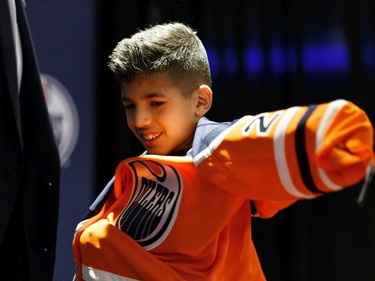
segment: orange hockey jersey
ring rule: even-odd
[[[265,280],[251,237],[251,211],[256,216],[267,218],[300,199],[308,199],[352,185],[363,179],[368,165],[373,159],[373,129],[365,113],[352,103],[344,100],[337,100],[330,103],[309,106],[293,107],[283,110],[245,117],[229,123],[215,123],[204,118],[198,123],[192,149],[184,157],[147,155],[127,159],[118,165],[115,176],[92,207],[90,216],[78,225],[73,242],[74,259],[77,265],[76,280],[216,280]]]

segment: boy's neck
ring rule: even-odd
[[[187,149],[183,149],[178,151],[172,152],[169,154],[167,155],[170,156],[186,156],[187,152],[191,149],[189,148],[185,148]]]

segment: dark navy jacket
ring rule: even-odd
[[[24,10],[24,4],[22,0],[16,0],[17,14],[23,58],[23,73],[20,92],[17,91],[17,78],[15,58],[15,47],[12,37],[8,4],[8,0],[0,0],[0,264],[1,280],[52,281],[54,263],[58,213],[60,164],[58,152],[54,139],[42,90],[39,72],[36,61],[27,21]]]

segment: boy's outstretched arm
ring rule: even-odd
[[[336,100],[329,103],[314,105],[292,107],[284,110],[243,117],[215,139],[208,148],[195,157],[196,166],[212,181],[233,193],[245,196],[262,206],[261,202],[277,206],[276,209],[286,206],[299,199],[315,198],[325,193],[342,190],[359,182],[365,177],[368,166],[374,161],[373,144],[373,127],[365,112],[351,102],[344,100]]]

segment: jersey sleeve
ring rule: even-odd
[[[224,131],[213,140],[208,147],[195,157],[194,161],[204,175],[218,186],[228,191],[251,199],[261,212],[261,216],[268,217],[299,199],[311,199],[326,193],[341,190],[346,187],[351,186],[362,180],[365,175],[367,167],[374,157],[373,152],[373,127],[365,112],[350,101],[342,100],[336,100],[329,103],[307,106],[297,106],[278,111],[262,113],[255,116],[245,116]]]

